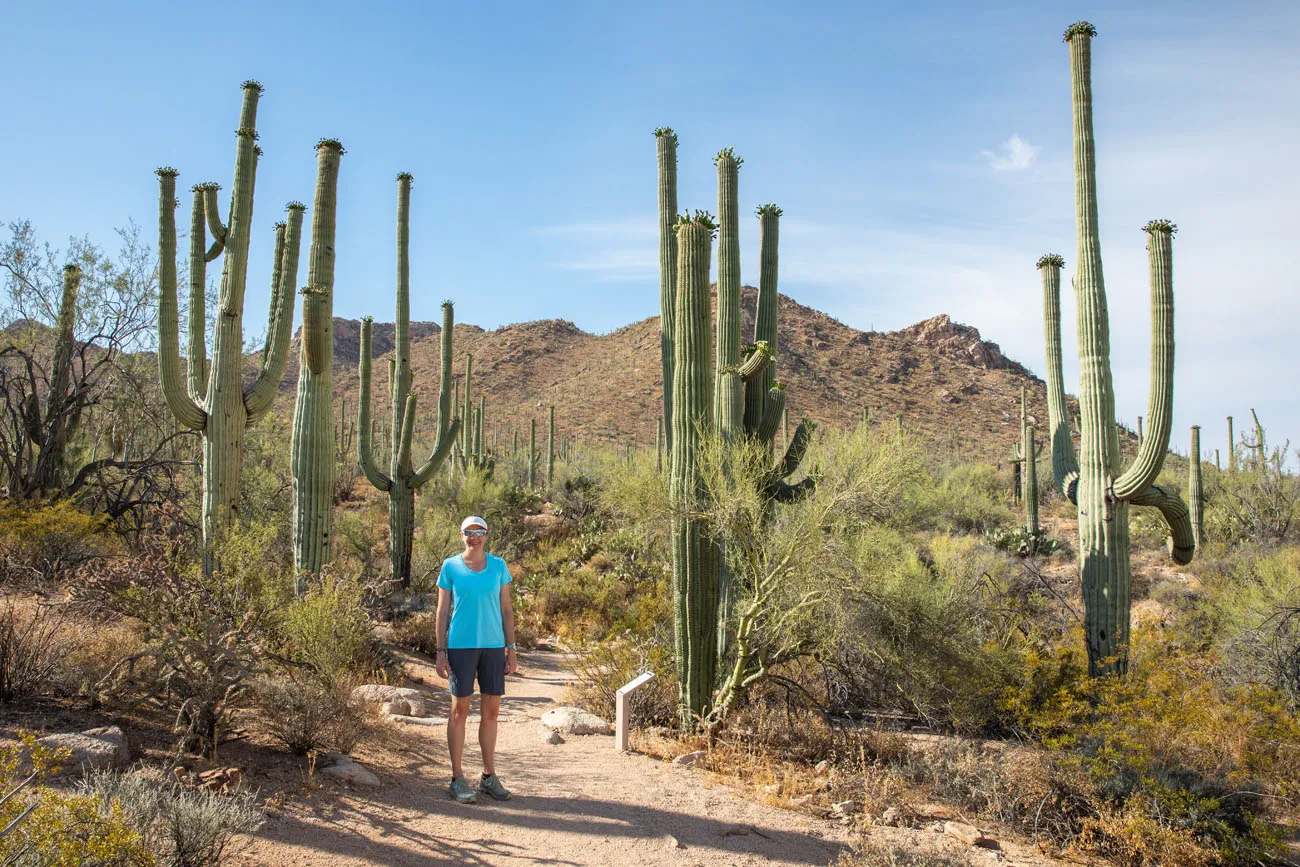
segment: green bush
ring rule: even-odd
[[[339,574],[328,566],[319,577],[311,579],[304,593],[280,605],[274,628],[280,655],[289,661],[305,668],[320,683],[328,687],[336,687],[374,669],[377,663],[376,646],[371,625],[363,600],[363,591],[358,578]]]
[[[910,520],[916,524],[942,531],[981,534],[999,526],[1013,523],[1017,519],[1006,504],[1010,486],[991,464],[961,464],[947,471],[935,482],[918,486]]]
[[[0,500],[0,581],[7,583],[45,582],[58,581],[68,578],[82,565],[103,556],[119,547],[110,532],[110,523],[107,517],[90,515],[77,509],[68,499],[29,508],[18,507],[5,500]]]
[[[252,692],[259,719],[267,728],[272,737],[296,754],[304,755],[312,751],[334,751],[349,754],[366,733],[366,717],[363,708],[350,700],[351,684],[325,685],[315,681],[299,681],[288,679],[267,679],[256,684]]]

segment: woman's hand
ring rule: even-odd
[[[445,650],[439,650],[436,655],[435,664],[435,669],[438,675],[444,679],[448,679],[450,668]],[[507,669],[510,667],[507,662]]]
[[[509,676],[515,673],[518,669],[518,663],[515,649],[509,648],[506,653],[505,670],[505,675]]]

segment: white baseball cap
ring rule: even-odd
[[[461,524],[461,530],[463,531],[471,527],[480,527],[485,530],[489,528],[484,518],[475,515],[471,515],[463,520]]]

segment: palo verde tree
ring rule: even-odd
[[[290,202],[287,223],[277,225],[272,277],[271,310],[260,372],[250,388],[242,386],[243,316],[256,171],[260,150],[257,146],[256,115],[262,86],[251,80],[244,83],[231,202],[226,222],[221,222],[215,183],[195,185],[191,217],[189,276],[191,289],[188,377],[182,376],[179,354],[175,220],[177,171],[169,167],[159,169],[159,268],[158,353],[160,377],[165,401],[180,425],[203,434],[203,567],[206,573],[214,569],[214,541],[236,516],[245,429],[269,410],[279,386],[289,345],[304,205]],[[210,361],[206,356],[203,334],[206,263],[225,253]],[[206,250],[205,224],[215,240]]]
[[[447,460],[461,424],[460,418],[452,418],[451,369],[455,309],[449,300],[442,303],[441,357],[435,446],[432,454],[418,469],[413,467],[411,457],[417,400],[411,392],[410,329],[409,209],[412,174],[398,174],[397,239],[397,273],[395,343],[390,371],[390,393],[394,436],[390,445],[387,474],[380,467],[381,453],[377,450],[371,436],[371,318],[363,318],[360,349],[359,456],[362,470],[372,485],[389,494],[389,549],[392,578],[403,588],[409,587],[414,527],[414,495]]]
[[[1091,675],[1122,674],[1127,672],[1130,625],[1130,568],[1129,506],[1154,506],[1162,512],[1171,529],[1171,553],[1178,563],[1189,563],[1195,550],[1188,508],[1174,492],[1154,484],[1167,452],[1172,422],[1174,345],[1173,330],[1172,240],[1176,227],[1166,219],[1147,223],[1152,318],[1151,387],[1145,434],[1133,464],[1125,471],[1121,467],[1110,359],[1108,316],[1100,251],[1092,109],[1090,46],[1096,30],[1085,21],[1068,27],[1064,36],[1070,50],[1073,103],[1073,128],[1078,259],[1074,282],[1080,367],[1080,449],[1076,462],[1064,412],[1063,387],[1060,376],[1059,256],[1044,256],[1037,264],[1043,273],[1048,353],[1049,423],[1051,427],[1054,481],[1077,507],[1079,523],[1079,560],[1085,612],[1085,634]]]

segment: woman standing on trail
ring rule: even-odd
[[[476,676],[480,694],[479,742],[484,768],[476,790],[502,801],[512,797],[496,775],[494,762],[500,704],[505,690],[505,677],[517,669],[510,585],[512,578],[503,559],[486,553],[488,523],[480,516],[469,516],[460,524],[464,551],[443,561],[438,581],[439,595],[436,625],[437,650],[435,667],[440,676],[448,679],[452,708],[447,727],[447,739],[452,767],[452,778],[448,793],[459,803],[470,804],[476,801],[475,791],[462,774],[462,759],[466,737],[466,726]]]

